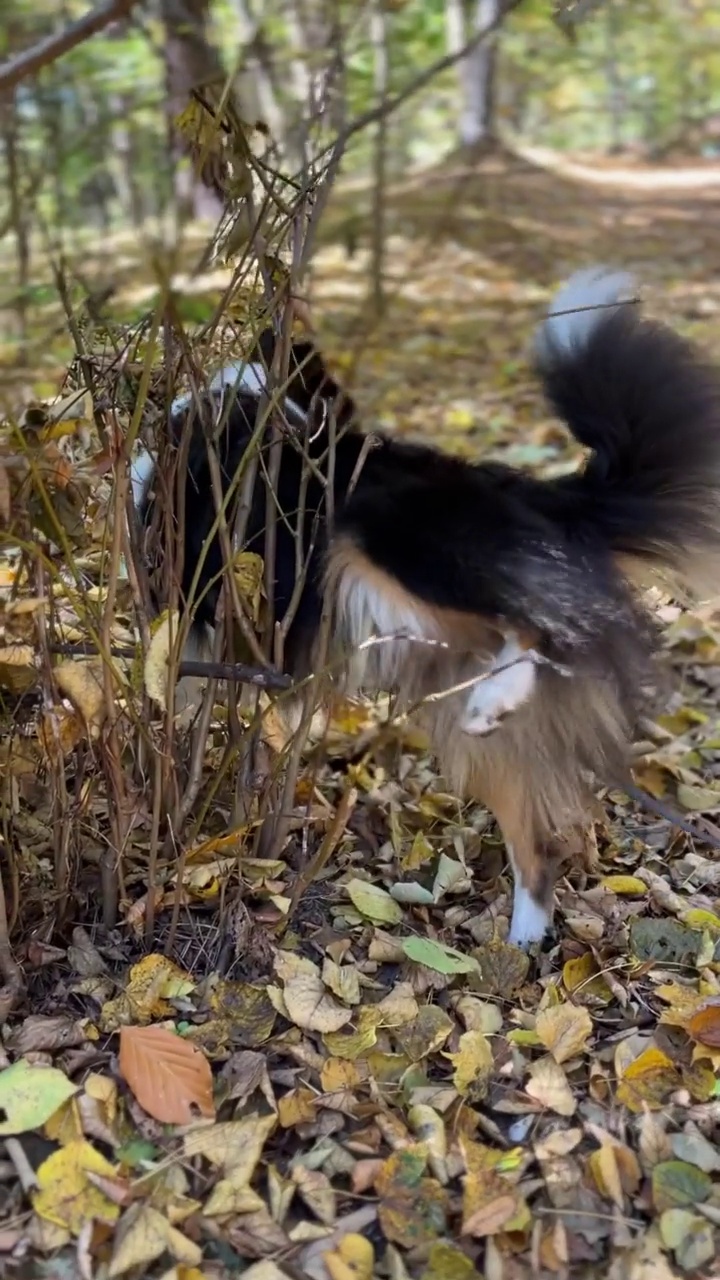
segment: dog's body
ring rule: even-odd
[[[396,691],[407,705],[418,704],[450,786],[485,803],[498,820],[517,881],[510,938],[521,945],[541,939],[550,921],[556,868],[568,835],[586,824],[593,782],[616,780],[626,775],[629,748],[651,675],[657,636],[629,580],[644,566],[675,571],[690,585],[713,578],[720,550],[720,382],[681,339],[619,301],[631,283],[626,276],[599,271],[578,273],[558,296],[536,339],[537,364],[550,401],[591,456],[583,471],[546,483],[499,464],[475,465],[381,436],[370,443],[353,425],[354,411],[310,347],[294,347],[284,413],[295,439],[283,436],[277,485],[277,542],[274,614],[279,621],[298,605],[287,638],[285,666],[298,677],[311,669],[325,591],[332,610],[332,644],[349,659],[352,681],[366,689]],[[214,621],[223,556],[216,536],[200,572],[197,558],[215,519],[205,436],[201,425],[192,432],[184,490],[185,564],[180,588],[187,599],[194,577],[206,591],[194,614],[201,626]],[[265,380],[259,361],[241,370],[230,413],[217,445],[225,492],[247,453]],[[245,545],[262,553],[268,487],[259,481],[251,499]],[[205,400],[205,417],[216,418],[224,394],[218,389]],[[152,508],[145,481],[141,506],[147,524]],[[335,518],[329,538],[326,517],[330,504]],[[327,408],[336,415],[335,431],[328,430]],[[189,409],[179,405],[175,431]]]

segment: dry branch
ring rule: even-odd
[[[0,94],[12,89],[21,81],[34,74],[113,22],[127,16],[137,0],[108,0],[59,32],[54,33],[26,50],[8,59],[0,65]]]

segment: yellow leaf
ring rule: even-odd
[[[408,871],[417,870],[431,860],[434,855],[434,849],[423,832],[418,830],[415,835],[410,849],[401,859],[401,866],[403,870]]]
[[[640,896],[648,893],[648,886],[636,876],[616,874],[603,877],[601,883],[604,887],[621,896]]]
[[[7,644],[0,647],[0,686],[16,694],[24,693],[36,683],[38,676],[33,649],[29,645],[19,644]]]
[[[170,999],[187,996],[196,985],[189,975],[164,956],[154,953],[145,957],[132,968],[127,989],[116,1000],[107,1002],[102,1011],[102,1026],[105,1031],[116,1031],[119,1026],[137,1022],[146,1023],[155,1018],[171,1017],[174,1008],[168,1003]]]
[[[494,1062],[491,1047],[484,1033],[478,1030],[471,1030],[460,1035],[458,1052],[446,1055],[454,1065],[453,1083],[459,1094],[464,1097],[469,1093],[475,1101],[484,1096],[493,1068]]]
[[[373,1246],[371,1242],[359,1234],[350,1233],[342,1237],[336,1249],[323,1255],[323,1261],[332,1280],[372,1280],[375,1260]]]
[[[660,1110],[665,1104],[668,1094],[678,1087],[680,1078],[672,1061],[660,1050],[651,1046],[633,1060],[626,1069],[618,1086],[616,1097],[619,1103],[626,1106],[633,1112],[640,1113],[647,1107],[653,1110]]]
[[[301,1124],[313,1123],[316,1119],[316,1095],[308,1088],[298,1088],[292,1090],[283,1096],[278,1102],[278,1121],[282,1128],[294,1128]]]
[[[144,683],[146,692],[163,710],[167,709],[168,666],[172,647],[177,652],[177,640],[179,624],[179,615],[177,611],[167,611],[155,622],[151,641],[145,658],[144,673]]]
[[[472,430],[476,421],[474,413],[469,409],[462,407],[455,407],[446,411],[445,416],[445,424],[447,428],[462,431]]]
[[[33,1207],[40,1217],[65,1228],[74,1235],[78,1235],[88,1221],[95,1220],[109,1224],[116,1222],[120,1212],[119,1204],[115,1202],[89,1179],[90,1174],[112,1181],[116,1178],[116,1168],[88,1142],[81,1140],[72,1142],[52,1153],[37,1169],[38,1190],[33,1197]]]
[[[680,920],[691,928],[701,930],[707,929],[714,933],[720,932],[720,916],[709,910],[697,908],[687,910],[680,915]]]
[[[213,1189],[203,1208],[203,1214],[207,1217],[257,1213],[264,1209],[264,1203],[261,1197],[250,1187],[244,1182],[238,1186],[237,1174],[233,1171],[228,1177],[220,1180]]]
[[[564,1003],[541,1011],[536,1018],[535,1030],[541,1041],[559,1065],[585,1051],[587,1038],[592,1033],[592,1020],[586,1008],[568,1003]]]
[[[514,1188],[495,1169],[486,1169],[481,1171],[468,1173],[464,1181],[463,1196],[463,1209],[461,1234],[479,1238],[495,1234],[504,1229],[515,1216],[519,1207],[518,1195]]]
[[[263,593],[264,563],[263,557],[256,552],[241,551],[233,559],[233,573],[240,597],[254,625],[258,624]]]
[[[323,1064],[320,1076],[323,1093],[330,1093],[347,1090],[352,1091],[358,1087],[362,1078],[359,1070],[351,1061],[338,1058],[329,1058]]]
[[[329,958],[324,959],[322,974],[322,978],[326,986],[340,999],[349,1004],[358,1004],[360,1000],[359,976],[357,968],[353,965],[339,965]]]
[[[622,1210],[624,1201],[622,1184],[616,1159],[614,1145],[608,1142],[604,1142],[601,1147],[590,1155],[588,1163],[596,1183],[601,1194],[606,1196],[614,1202],[618,1208]]]
[[[329,1226],[334,1222],[336,1214],[336,1194],[326,1174],[319,1170],[310,1169],[302,1165],[296,1165],[291,1168],[290,1175],[298,1190],[300,1196],[306,1205],[311,1211],[324,1225]]]
[[[568,993],[572,994],[577,992],[579,997],[591,997],[595,999],[607,1001],[611,998],[612,993],[599,972],[597,964],[591,952],[587,952],[579,957],[567,961],[563,968],[563,983]]]
[[[76,1098],[71,1098],[65,1103],[49,1118],[44,1127],[45,1136],[51,1141],[63,1145],[76,1141],[83,1140],[85,1135],[78,1105]]]
[[[358,1029],[357,1031],[328,1033],[323,1036],[323,1043],[328,1051],[333,1056],[353,1062],[365,1056],[375,1045],[377,1041],[377,1029],[373,1026],[367,1026]]]

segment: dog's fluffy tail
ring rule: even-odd
[[[535,355],[547,396],[576,439],[592,451],[582,475],[558,486],[573,509],[571,519],[592,526],[619,556],[673,571],[692,589],[703,594],[720,595],[720,377],[688,342],[666,327],[643,317],[633,297],[633,278],[623,272],[597,268],[577,272],[559,292],[536,336]]]

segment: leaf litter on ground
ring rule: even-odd
[[[621,1280],[710,1275],[720,1246],[720,860],[714,847],[633,806],[620,790],[605,792],[595,850],[558,884],[557,941],[532,961],[506,942],[511,888],[499,839],[483,809],[442,792],[421,734],[405,724],[388,725],[385,707],[339,702],[327,726],[325,758],[300,774],[292,829],[320,845],[349,793],[332,849],[292,914],[292,844],[273,860],[255,856],[253,821],[233,826],[226,795],[153,894],[159,925],[179,902],[191,922],[169,960],[157,947],[143,956],[149,815],[140,798],[129,841],[122,935],[76,928],[69,945],[52,945],[40,927],[22,953],[32,1004],[6,1024],[0,1080],[0,1125],[13,1178],[0,1231],[0,1267],[31,1252],[56,1267],[82,1254],[86,1273],[210,1280],[240,1272],[250,1280],[458,1280],[585,1276]],[[395,258],[392,344],[378,328],[365,353],[361,400],[367,416],[407,437],[432,438],[465,457],[489,454],[553,475],[576,463],[577,453],[541,404],[522,358],[535,314],[560,274],[603,256],[633,262],[685,330],[713,346],[715,313],[698,321],[697,294],[720,246],[720,231],[679,198],[591,190],[510,165],[489,184],[465,174],[462,199],[483,215],[464,223],[452,176],[392,198],[389,211]],[[55,697],[19,739],[9,724],[0,744],[13,788],[14,871],[25,927],[48,924],[54,815],[43,771],[88,753],[105,730],[108,686],[95,659],[65,658],[55,666]],[[720,631],[713,611],[690,611],[657,597],[669,658],[684,678],[638,754],[635,780],[652,795],[703,819],[720,811]],[[77,486],[85,505],[78,525],[76,497],[57,500],[55,517],[83,560],[87,600],[61,572],[50,583],[53,627],[66,643],[86,641],[90,605],[103,599],[103,524],[110,497],[105,461],[78,436],[92,429],[92,406],[74,392],[43,418],[32,464],[55,495]],[[37,618],[49,610],[23,560],[7,554],[0,565],[0,684],[16,699],[38,687]],[[334,288],[350,267],[328,242],[318,257],[314,290],[337,369],[353,363],[354,317]],[[144,665],[117,659],[118,701],[147,695],[160,715],[174,618],[155,627]],[[246,941],[230,971],[219,974],[206,912],[217,907],[241,868]],[[88,774],[88,845],[79,844],[76,901],[90,906],[107,802],[102,778]],[[673,276],[680,227],[692,222],[701,241],[697,263]],[[260,570],[246,558],[235,566],[238,590],[257,602]],[[0,527],[11,518],[15,482],[0,454]],[[111,639],[120,648],[136,646],[129,613],[117,612]],[[533,207],[532,235],[506,212]],[[276,750],[285,743],[280,719],[266,733]],[[567,263],[556,258],[561,229],[568,231]],[[221,755],[211,744],[205,772],[211,778]]]

